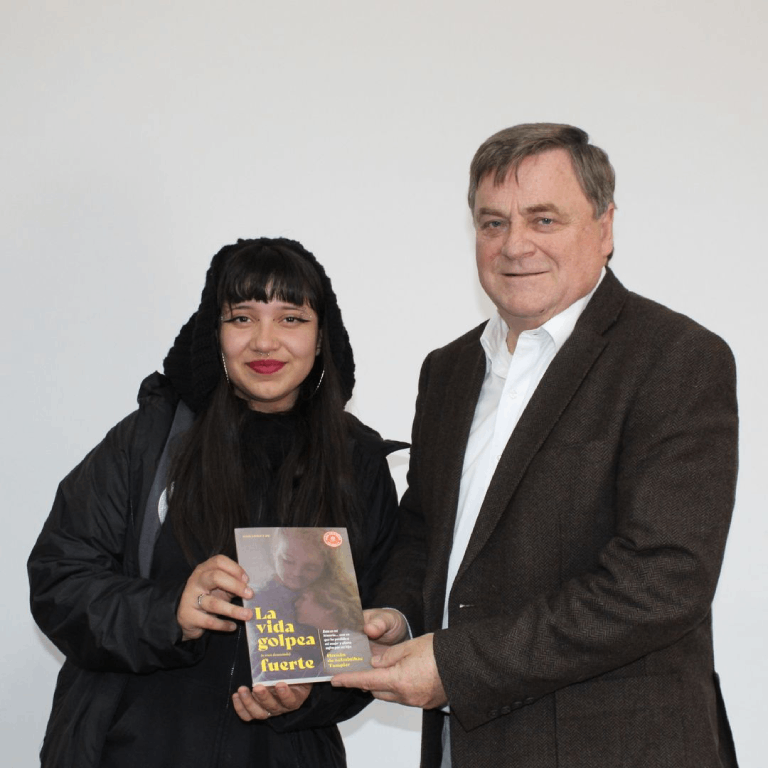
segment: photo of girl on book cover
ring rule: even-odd
[[[354,585],[321,578],[314,582],[303,590],[295,602],[296,619],[299,625],[310,626],[319,630],[321,646],[325,652],[323,661],[325,673],[332,675],[339,671],[347,671],[368,663],[370,656],[370,647],[368,639],[363,630],[363,621],[359,606],[359,599]]]
[[[254,683],[327,679],[337,672],[368,667],[370,656],[368,643],[363,632],[359,595],[345,529],[305,528],[238,529],[237,538],[240,563],[249,575],[254,597],[244,603],[255,612],[247,624]]]

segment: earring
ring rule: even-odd
[[[316,394],[319,389],[324,377],[325,370],[323,366],[323,368],[321,374],[321,375],[315,388],[310,396],[311,397],[312,397]]]
[[[231,384],[225,359],[224,353],[222,351],[221,356],[221,358],[225,375],[226,380],[228,385]]]

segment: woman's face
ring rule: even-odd
[[[301,593],[295,602],[296,619],[298,623],[306,624],[321,629],[338,629],[338,623],[336,620],[333,609],[322,606],[317,600],[313,591],[308,590]]]
[[[236,395],[247,401],[251,409],[263,412],[278,412],[290,410],[297,400],[300,386],[313,367],[320,343],[317,315],[307,304],[300,306],[277,300],[268,302],[246,301],[224,307],[220,332],[220,343],[229,378]]]
[[[291,590],[300,590],[306,588],[322,575],[325,567],[325,561],[322,554],[316,546],[307,541],[282,536],[279,542],[275,554],[275,563],[276,573],[280,581]]]

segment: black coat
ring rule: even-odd
[[[60,483],[53,508],[28,561],[32,611],[37,624],[67,658],[59,675],[41,757],[44,768],[97,768],[102,748],[127,681],[159,670],[180,669],[196,664],[206,653],[207,638],[181,643],[176,610],[185,582],[163,583],[139,577],[138,552],[146,501],[179,399],[166,377],[154,373],[141,384],[138,410],[116,425],[93,451]],[[344,766],[344,749],[335,724],[357,714],[370,700],[364,693],[330,688],[330,684],[316,684],[304,705],[293,713],[248,725],[260,729],[268,765]],[[365,530],[367,556],[358,571],[361,598],[367,604],[394,537],[396,494],[384,457],[396,447],[350,416],[355,443],[353,464],[359,489],[367,503]]]

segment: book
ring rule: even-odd
[[[363,615],[346,528],[271,527],[267,528],[236,528],[235,536],[239,562],[248,575],[253,598],[244,602],[245,607],[253,609],[253,616],[246,623],[251,668],[254,684],[273,685],[281,680],[293,684],[328,681],[336,673],[370,669],[370,645],[363,631]]]

